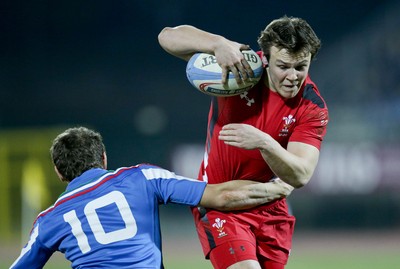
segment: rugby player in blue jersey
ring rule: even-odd
[[[159,216],[159,204],[173,203],[194,206],[211,207],[220,210],[238,210],[256,206],[289,195],[293,188],[279,180],[267,183],[240,180],[230,181],[225,183],[208,185],[204,182],[180,176],[154,165],[144,164],[120,168],[114,171],[107,170],[107,159],[105,147],[100,134],[84,127],[69,128],[56,137],[50,149],[51,157],[58,177],[69,184],[66,189],[52,206],[40,213],[34,222],[29,241],[10,268],[42,268],[55,251],[61,251],[71,263],[72,268],[162,268],[161,238]]]

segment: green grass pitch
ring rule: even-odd
[[[398,245],[400,241],[400,233],[397,231],[387,231],[389,232],[377,233],[369,232],[357,233],[353,232],[339,233],[303,234],[294,238],[293,250],[286,269],[378,269],[400,269],[400,249]],[[212,269],[210,262],[203,259],[202,252],[196,237],[190,236],[178,239],[174,236],[169,236],[167,232],[163,242],[164,256],[164,264],[166,269]],[[9,248],[5,245],[0,246],[0,269],[4,269],[9,268],[14,258],[18,255],[16,245]],[[57,252],[44,268],[47,269],[64,269],[71,268],[69,262],[65,261],[63,256]]]

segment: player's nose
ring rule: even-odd
[[[287,79],[291,81],[294,81],[298,79],[298,73],[296,69],[292,68],[291,67],[288,71]]]

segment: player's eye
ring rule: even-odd
[[[304,71],[306,69],[307,65],[300,65],[302,66],[297,66],[296,69],[298,71]]]

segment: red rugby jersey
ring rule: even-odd
[[[268,89],[261,80],[255,87],[243,94],[231,97],[213,97],[210,108],[207,135],[205,154],[200,170],[199,178],[210,183],[218,183],[235,179],[250,179],[265,182],[269,180],[274,176],[272,171],[262,157],[259,150],[247,150],[224,144],[218,137],[219,132],[223,126],[229,123],[243,123],[252,125],[270,135],[285,148],[290,140],[312,145],[319,149],[325,133],[328,120],[328,109],[315,84],[314,84],[308,76],[298,94],[294,98],[286,99]]]

